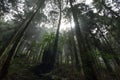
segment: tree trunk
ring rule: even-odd
[[[57,30],[55,37],[54,44],[53,42],[53,47],[51,57],[52,55],[51,60],[51,67],[53,67],[55,62],[55,60],[57,53],[58,43],[59,35],[59,31],[61,23],[62,14],[61,5],[61,0],[58,0],[60,12],[59,17],[58,27]]]
[[[73,17],[75,24],[75,30],[78,43],[78,44],[80,51],[81,55],[80,53],[81,57],[81,58],[83,65],[83,69],[85,76],[86,80],[97,80],[96,76],[94,72],[94,70],[92,66],[91,61],[89,61],[89,57],[87,56],[86,56],[88,52],[86,51],[84,39],[82,34],[80,30],[78,19],[77,14],[75,11],[75,9],[72,4],[72,0],[68,0],[70,1],[71,10],[73,15]],[[88,66],[89,66],[89,67],[88,68]]]

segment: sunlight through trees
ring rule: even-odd
[[[0,61],[0,80],[120,80],[120,35],[120,0],[1,0],[0,3]]]

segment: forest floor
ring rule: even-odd
[[[12,65],[9,70],[9,72],[7,76],[4,80],[81,80],[81,78],[80,74],[76,69],[75,67],[67,64],[68,65],[62,65],[58,67],[49,73],[45,74],[44,73],[41,77],[36,75],[32,72],[30,70],[26,65],[26,67],[24,66],[25,67],[14,65]]]

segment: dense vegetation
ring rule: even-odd
[[[120,80],[120,35],[120,0],[0,0],[0,80]]]

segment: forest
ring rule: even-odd
[[[0,0],[0,80],[120,80],[120,0]]]

